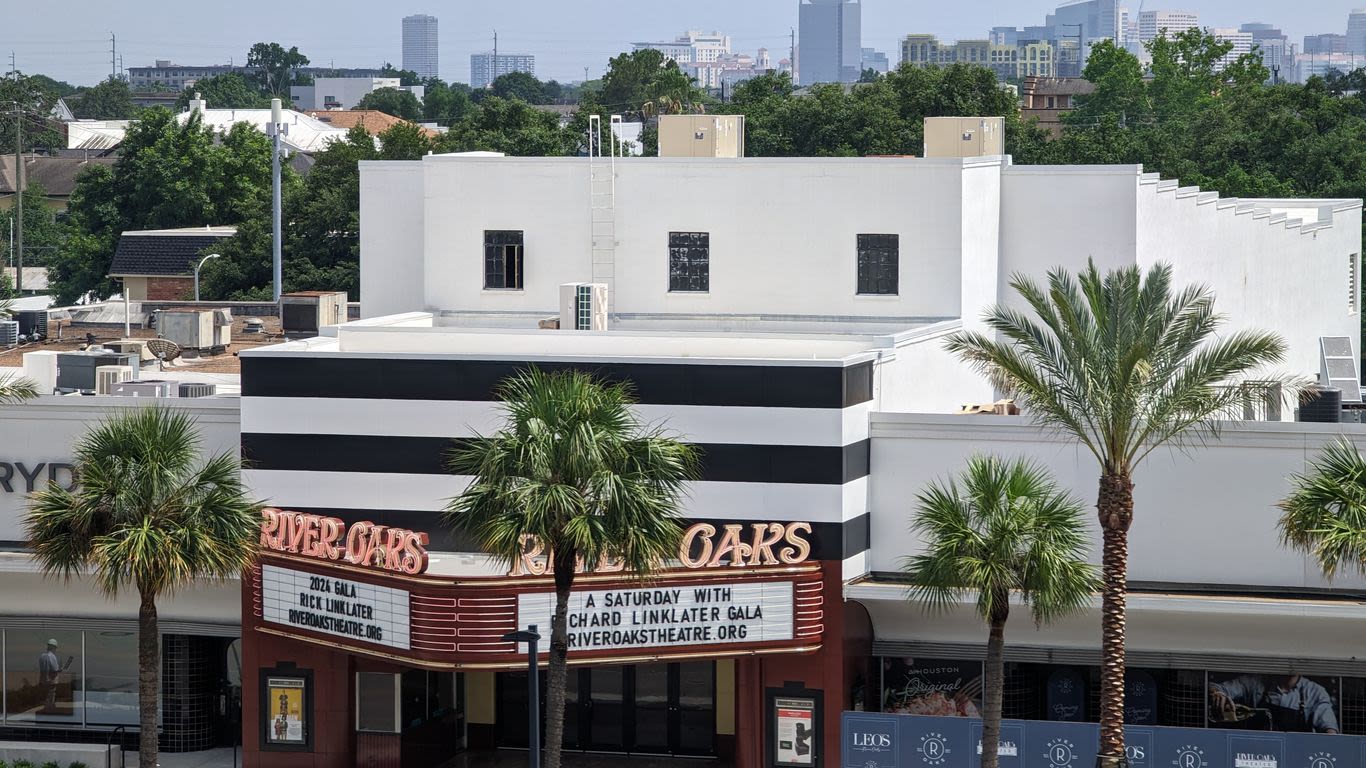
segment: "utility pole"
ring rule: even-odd
[[[15,222],[13,230],[15,237],[15,245],[16,269],[14,282],[16,294],[21,294],[23,286],[23,194],[25,183],[25,171],[22,150],[22,128],[24,112],[20,104],[15,101],[15,147],[16,167]]]
[[[789,64],[789,72],[791,80],[795,84],[797,79],[796,56],[795,52],[796,44],[795,28],[790,27],[790,41]]]
[[[282,287],[281,186],[281,137],[286,128],[283,122],[281,100],[275,97],[271,102],[271,123],[269,127],[269,133],[272,140],[272,224],[273,246],[273,289],[274,301],[278,306],[281,299]]]
[[[491,88],[493,83],[498,77],[498,35],[495,28],[493,31],[493,52],[489,87]]]
[[[117,77],[117,64],[116,41],[115,33],[111,32],[111,80]]]
[[[14,74],[17,81],[18,76],[18,72],[16,64],[16,58],[15,53],[12,49],[10,56],[10,72]]]

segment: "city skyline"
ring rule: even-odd
[[[185,65],[243,62],[249,45],[262,40],[297,46],[317,66],[378,66],[384,62],[401,63],[400,19],[415,12],[437,15],[441,8],[413,6],[376,19],[372,9],[350,0],[329,4],[333,16],[320,17],[321,4],[304,3],[287,6],[247,0],[228,6],[200,6],[174,15],[152,14],[133,20],[117,7],[86,0],[72,0],[59,36],[39,5],[22,5],[0,36],[0,61],[8,71],[11,51],[21,72],[45,74],[80,85],[91,85],[111,73],[109,31],[114,32],[123,67],[146,66],[161,58]],[[788,57],[789,29],[797,27],[797,0],[757,0],[741,5],[714,0],[656,8],[645,18],[622,18],[607,0],[584,0],[572,6],[538,0],[508,0],[497,5],[473,6],[462,16],[461,25],[440,39],[441,78],[467,82],[469,55],[491,49],[494,28],[498,30],[500,51],[536,55],[539,77],[567,81],[599,76],[610,57],[631,49],[631,41],[666,38],[689,29],[716,29],[732,37],[734,51],[752,52],[769,47],[775,60]],[[1048,0],[963,0],[948,7],[929,10],[887,0],[863,0],[863,46],[885,52],[896,63],[900,39],[908,33],[929,32],[948,40],[985,37],[992,26],[1038,24],[1059,3]],[[1197,12],[1204,27],[1231,27],[1259,21],[1278,25],[1297,46],[1307,34],[1346,31],[1348,15],[1362,0],[1332,0],[1290,12],[1270,0],[1188,0],[1152,3],[1146,9],[1186,9]]]

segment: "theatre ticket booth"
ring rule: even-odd
[[[546,556],[534,541],[511,570],[483,555],[428,552],[426,533],[268,508],[264,514],[260,562],[243,585],[244,765],[324,768],[438,766],[468,749],[526,748],[529,728],[526,648],[502,639],[507,633],[537,625],[545,664],[555,594]],[[687,527],[677,563],[645,582],[610,566],[577,576],[568,614],[570,656],[564,749],[682,757],[711,756],[744,768],[807,768],[838,764],[839,712],[857,707],[868,677],[869,626],[860,607],[843,603],[840,562],[815,559],[825,548],[811,525],[799,522],[728,524],[700,523]]]

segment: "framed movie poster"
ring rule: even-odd
[[[790,684],[781,688],[768,688],[765,695],[767,714],[767,747],[768,765],[772,768],[813,768],[819,765],[822,746],[820,730],[822,719],[822,692]]]
[[[261,743],[263,749],[279,751],[310,751],[312,743],[312,671],[282,668],[261,670]]]

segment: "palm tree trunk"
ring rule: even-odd
[[[999,763],[998,752],[1000,737],[1003,696],[1003,675],[1004,669],[1003,656],[1005,623],[1008,617],[1008,603],[999,603],[1005,607],[994,610],[991,619],[984,672],[986,681],[983,690],[983,732],[981,746],[981,768],[997,768]]]
[[[139,765],[148,768],[158,765],[159,756],[158,723],[160,664],[158,617],[154,594],[143,590],[139,614],[138,654],[139,658]]]
[[[560,768],[564,731],[565,702],[566,696],[568,636],[567,629],[567,609],[573,582],[576,557],[556,554],[554,558],[554,573],[556,597],[555,608],[552,624],[546,686],[546,721],[543,768]]]
[[[1127,536],[1133,517],[1133,484],[1129,475],[1108,471],[1101,475],[1097,507],[1103,538],[1102,569],[1102,656],[1100,702],[1100,742],[1097,768],[1116,768],[1125,764],[1124,736],[1125,658],[1127,567]]]

